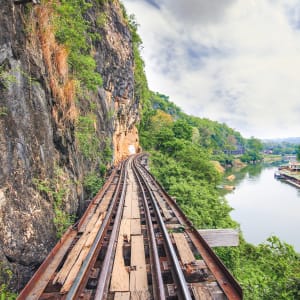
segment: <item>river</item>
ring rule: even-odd
[[[236,189],[225,196],[229,203],[234,209],[231,213],[231,217],[241,225],[241,229],[246,240],[251,243],[256,245],[266,240],[269,236],[274,235],[278,236],[282,240],[295,247],[296,252],[300,252],[300,189],[278,180],[274,179],[274,173],[277,168],[275,167],[250,166],[239,172],[232,172],[228,174],[233,174],[237,177],[231,184],[236,186]]]

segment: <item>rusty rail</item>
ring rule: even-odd
[[[126,168],[128,161],[126,161],[125,166],[122,171],[123,171],[122,180],[123,180],[123,184],[121,192],[120,199],[115,219],[114,224],[106,254],[103,264],[96,291],[95,297],[94,299],[100,300],[104,299],[104,296],[108,282],[108,277],[110,274],[112,267],[112,262],[115,252],[114,250],[116,246],[116,242],[120,225],[122,214],[122,210],[124,205],[126,188],[127,172]]]

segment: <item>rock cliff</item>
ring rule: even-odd
[[[0,0],[0,165],[0,260],[2,264],[9,267],[14,273],[12,284],[16,290],[22,288],[56,242],[58,229],[69,215],[80,216],[86,197],[84,182],[88,174],[97,174],[103,165],[116,163],[130,154],[139,151],[138,134],[135,126],[139,118],[139,104],[134,94],[134,65],[131,34],[118,1],[85,1],[91,4],[84,15],[88,25],[88,31],[97,38],[88,39],[91,54],[96,62],[96,71],[102,75],[103,84],[92,91],[87,89],[81,90],[67,63],[70,50],[64,45],[57,42],[55,35],[55,28],[52,23],[53,15],[53,4],[59,5],[59,1],[43,1],[36,5],[27,1],[18,5],[12,0]],[[94,148],[90,151],[91,143]]]

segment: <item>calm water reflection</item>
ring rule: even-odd
[[[249,243],[258,244],[262,242],[271,235],[276,235],[282,240],[294,246],[294,248],[300,253],[300,189],[280,181],[274,179],[275,167],[266,168],[254,166],[254,167],[245,168],[242,172],[235,173],[236,177],[235,183],[236,189],[232,192],[226,195],[228,202],[234,209],[231,214],[232,218],[240,223],[245,238]]]

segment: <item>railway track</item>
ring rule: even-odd
[[[117,300],[142,299],[214,299],[218,300],[227,299],[242,299],[242,291],[239,285],[185,216],[175,202],[166,193],[146,169],[147,155],[136,155],[123,162],[112,174],[98,195],[94,198],[80,222],[68,230],[46,259],[34,276],[19,295],[18,299],[113,299]]]
[[[160,214],[176,248],[177,258],[184,273],[185,279],[188,284],[193,299],[243,299],[242,289],[238,283],[195,228],[176,203],[164,190],[161,186],[149,172],[146,167],[147,164],[145,155],[138,155],[139,164],[138,169],[145,182],[145,184],[153,199],[153,202],[157,204]]]

